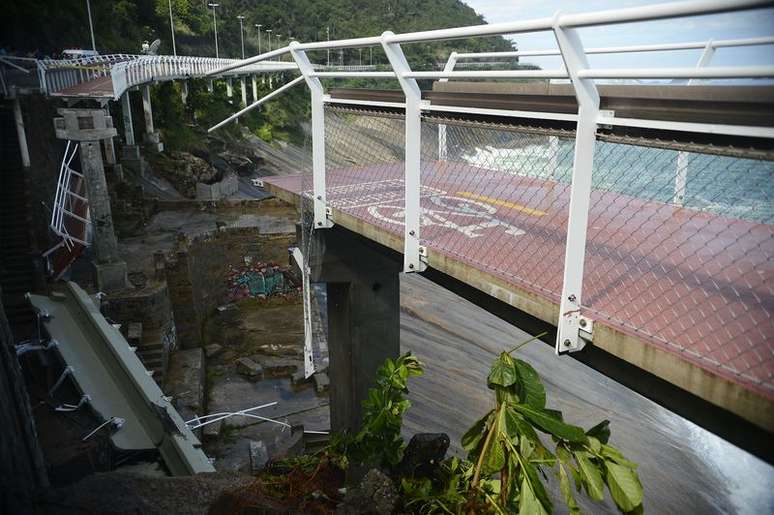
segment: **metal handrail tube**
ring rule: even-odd
[[[738,67],[679,68],[635,69],[587,69],[578,71],[578,77],[585,79],[655,79],[700,78],[757,78],[774,77],[774,66],[742,66]]]
[[[248,106],[208,129],[208,133],[212,132],[235,119],[256,108],[271,99],[281,94],[286,90],[305,80],[305,79],[302,75],[280,87]]]
[[[363,78],[396,78],[397,74],[393,71],[383,72],[358,72],[336,71],[331,72],[315,72],[309,73],[310,77],[325,78],[350,78],[354,77]]]
[[[545,78],[549,79],[560,78],[568,78],[567,71],[560,69],[554,70],[493,70],[444,72],[446,71],[414,72],[406,73],[401,76],[406,78],[421,79],[456,78]]]
[[[585,54],[603,54],[672,51],[702,49],[707,47],[716,48],[736,47],[774,44],[774,35],[754,38],[721,40],[699,41],[682,43],[660,44],[613,47],[590,48],[585,50]],[[536,50],[493,52],[455,53],[456,60],[467,59],[502,57],[530,57],[557,56],[562,55],[558,49],[551,50]]]

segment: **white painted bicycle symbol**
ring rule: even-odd
[[[476,238],[484,235],[485,231],[499,227],[504,229],[505,233],[514,236],[525,235],[524,231],[494,216],[497,211],[495,207],[485,203],[453,196],[430,196],[425,198],[435,205],[431,208],[421,207],[421,227],[437,226],[456,230],[470,238]],[[387,223],[404,226],[405,222],[405,210],[403,206],[383,204],[368,207],[369,214],[375,218]]]

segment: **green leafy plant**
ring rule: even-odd
[[[333,445],[350,460],[366,466],[375,466],[388,469],[398,464],[401,460],[405,444],[401,435],[402,417],[412,404],[404,397],[408,392],[407,382],[410,377],[418,376],[423,373],[422,364],[409,352],[394,360],[389,359],[377,370],[376,386],[370,389],[368,397],[363,403],[363,423],[360,431],[354,435],[347,435],[338,439]]]
[[[587,431],[564,421],[561,412],[546,407],[546,392],[539,375],[530,364],[511,355],[517,348],[509,352],[502,352],[494,362],[487,378],[487,386],[494,391],[495,407],[478,420],[462,437],[461,444],[468,453],[468,461],[447,460],[442,467],[443,480],[435,484],[423,479],[404,479],[401,484],[407,499],[406,506],[423,513],[443,512],[450,513],[490,512],[497,513],[545,514],[553,512],[553,504],[543,483],[546,469],[555,469],[563,499],[571,513],[579,513],[572,486],[579,492],[583,490],[593,501],[603,501],[605,485],[618,508],[625,513],[642,513],[643,489],[636,471],[637,465],[624,457],[622,453],[608,443],[610,435],[609,422],[605,420]],[[549,451],[539,433],[546,435],[555,445],[555,453]]]

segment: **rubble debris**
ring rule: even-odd
[[[297,295],[300,290],[294,283],[293,277],[289,267],[283,267],[275,263],[251,262],[240,268],[231,267],[228,274],[229,292],[229,297],[232,301],[248,298],[264,299],[271,296],[280,296],[287,297]]]
[[[308,383],[310,379],[305,377],[305,371],[302,369],[298,370],[297,371],[291,375],[291,383],[295,386],[300,386]]]
[[[397,489],[391,479],[378,469],[371,469],[363,478],[359,485],[355,488],[348,489],[343,501],[336,511],[337,514],[346,515],[351,515],[367,513],[381,515],[388,515],[394,512],[399,500]]]
[[[263,441],[249,441],[249,448],[251,472],[255,475],[264,469],[269,460],[268,449]]]
[[[220,353],[223,347],[221,345],[217,344],[209,344],[204,347],[205,357],[207,358],[211,358],[215,356]]]
[[[237,372],[243,375],[253,378],[260,378],[263,374],[263,370],[260,364],[257,363],[251,359],[243,357],[244,358],[239,358],[236,362],[237,368]]]
[[[253,356],[253,359],[259,361],[263,369],[264,377],[272,377],[276,378],[285,377],[290,377],[299,369],[299,365],[303,365],[297,359],[274,356]]]
[[[329,377],[328,377],[327,373],[323,372],[317,372],[313,374],[313,377],[315,384],[316,391],[319,393],[323,393],[327,391],[329,387],[330,383]]]

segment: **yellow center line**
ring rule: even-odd
[[[534,216],[544,216],[548,214],[547,212],[531,208],[515,203],[469,192],[461,191],[456,195],[474,200],[486,202],[490,204],[508,208],[525,213],[526,214]]]

